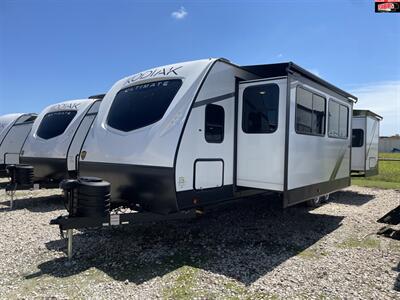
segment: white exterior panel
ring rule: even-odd
[[[288,183],[288,190],[348,177],[350,176],[351,126],[350,120],[352,113],[352,106],[347,100],[343,101],[333,94],[328,93],[325,89],[321,89],[304,83],[297,80],[292,80],[290,90],[290,110],[289,133]],[[296,88],[299,84],[303,87],[324,97],[326,101],[325,135],[320,136],[301,134],[297,133],[295,129],[296,107]],[[329,105],[330,99],[348,107],[349,120],[348,125],[348,135],[346,139],[329,137],[328,133]]]
[[[244,79],[254,79],[256,76],[229,64],[218,61],[211,69],[199,93],[195,103],[200,106],[193,107],[189,116],[182,138],[178,153],[176,164],[176,187],[178,192],[190,190],[194,190],[193,182],[194,167],[196,159],[219,159],[223,160],[224,166],[224,185],[233,185],[233,155],[234,155],[235,101],[234,95],[235,91],[236,77]],[[218,105],[223,107],[225,116],[224,125],[224,137],[222,143],[208,143],[205,139],[205,112],[206,104],[201,104],[210,100],[212,104]],[[211,100],[224,95],[224,100]]]

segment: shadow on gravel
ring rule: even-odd
[[[60,195],[53,195],[51,196],[37,197],[27,198],[23,198],[14,200],[14,205],[13,210],[27,209],[32,212],[40,213],[44,213],[59,209],[64,207],[64,198]],[[0,212],[10,212],[9,205],[9,200],[4,201],[0,202],[0,205],[5,205],[6,207],[0,208]]]
[[[374,195],[364,194],[362,194],[357,192],[349,191],[339,191],[335,193],[330,196],[329,201],[330,202],[341,204],[353,205],[357,206],[361,206],[365,204],[376,197]]]
[[[393,270],[398,272],[399,273],[395,281],[393,289],[396,291],[400,292],[400,261],[397,266],[398,267],[393,268]]]
[[[283,210],[279,209],[267,199],[246,199],[248,200],[209,213],[199,219],[176,222],[168,222],[142,226],[112,228],[100,230],[86,230],[74,235],[74,249],[75,257],[72,266],[66,266],[67,258],[61,258],[45,262],[37,267],[41,270],[27,276],[27,279],[39,277],[45,274],[58,277],[66,277],[80,273],[93,267],[120,281],[128,280],[137,284],[147,281],[158,276],[162,276],[176,270],[185,265],[230,277],[249,285],[284,262],[312,245],[326,235],[338,228],[343,217],[310,213],[305,207],[299,206]],[[66,240],[56,240],[46,244],[47,248],[53,251],[66,251]]]

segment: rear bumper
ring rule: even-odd
[[[178,211],[175,188],[174,172],[174,168],[151,166],[135,165],[93,162],[85,162],[81,161],[79,164],[79,176],[90,176],[99,177],[111,183],[111,202],[113,206],[122,205],[131,206],[140,205],[141,208],[148,211],[165,214]]]

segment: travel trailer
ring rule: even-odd
[[[22,148],[19,159],[20,164],[10,169],[10,173],[15,173],[16,177],[11,174],[11,178],[17,182],[12,182],[10,189],[19,189],[47,187],[58,187],[60,181],[71,176],[76,176],[77,168],[77,156],[80,152],[82,144],[94,119],[96,117],[102,95],[85,99],[68,101],[48,106],[39,114],[32,127],[32,129],[25,142]],[[22,176],[17,176],[22,172]]]
[[[352,125],[352,141],[351,164],[351,170],[353,175],[358,176],[364,176],[366,177],[376,175],[378,174],[378,164],[379,128],[380,122],[383,118],[375,113],[368,110],[353,110]]]
[[[280,193],[283,207],[289,206],[325,195],[350,185],[351,119],[353,103],[357,101],[356,97],[338,88],[291,62],[285,63],[243,66],[235,65],[224,59],[206,59],[154,68],[120,80],[110,90],[103,99],[98,115],[84,143],[79,159],[79,180],[63,182],[70,205],[70,215],[53,220],[62,229],[133,223],[142,214],[133,212],[132,218],[110,214],[111,209],[123,206],[161,218],[203,208],[208,205],[256,194],[271,192]],[[87,200],[83,210],[79,205]]]
[[[9,114],[0,116],[0,177],[4,177],[7,176],[6,167],[11,164],[19,164],[19,154],[21,150],[22,146],[26,139],[32,127],[33,123],[37,116],[36,114],[32,113],[17,113],[15,114]]]

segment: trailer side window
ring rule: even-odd
[[[221,105],[208,104],[205,109],[205,138],[208,143],[222,143],[224,138],[224,122],[225,116],[224,109]]]
[[[262,84],[264,85],[251,86],[246,88],[243,93],[243,104],[242,127],[243,132],[248,133],[272,133],[276,131],[278,126],[279,89],[278,84]]]
[[[301,134],[320,135],[325,135],[325,125],[326,105],[326,99],[305,89],[297,86],[296,97],[296,132]]]
[[[108,125],[115,129],[127,132],[147,126],[161,120],[182,84],[182,80],[177,79],[146,83],[133,86],[120,90],[115,97],[110,109],[107,121]]]
[[[37,136],[38,136],[44,139],[48,139],[53,138],[62,134],[71,122],[77,113],[77,111],[58,111],[54,112],[51,112],[45,115],[42,120],[37,131]]]
[[[328,133],[329,137],[340,138],[348,138],[348,129],[349,109],[348,107],[330,99],[329,104],[329,108],[328,129]]]
[[[352,132],[352,147],[362,147],[364,143],[364,131],[361,129],[353,129]]]

